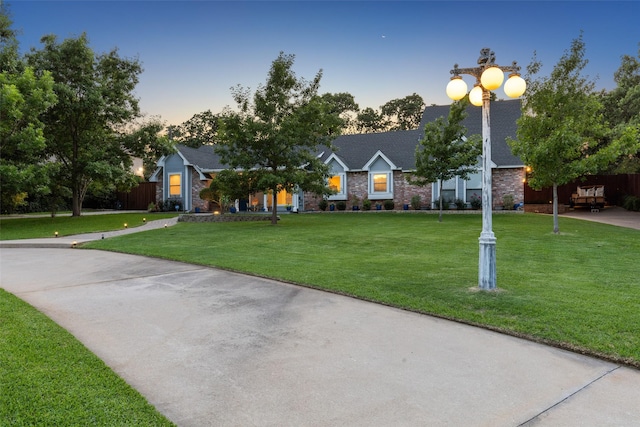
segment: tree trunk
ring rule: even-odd
[[[277,189],[273,189],[272,192],[273,201],[272,204],[272,213],[271,224],[273,225],[277,225]]]
[[[554,182],[553,187],[553,230],[554,234],[559,234],[558,208],[557,184],[557,183]]]
[[[74,183],[73,185],[72,196],[72,215],[73,217],[77,217],[81,216],[81,210],[82,202],[81,195],[82,193],[79,187],[79,185]]]

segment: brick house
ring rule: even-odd
[[[363,198],[375,201],[394,200],[395,209],[402,209],[405,204],[410,204],[412,196],[420,196],[422,207],[431,207],[439,198],[438,183],[422,187],[410,185],[405,178],[415,170],[415,150],[423,134],[423,125],[440,117],[448,117],[449,106],[430,106],[425,108],[419,129],[415,130],[338,136],[333,142],[336,150],[332,151],[327,148],[319,150],[318,155],[330,168],[329,184],[337,193],[327,198],[331,202],[345,201],[350,210],[352,204],[361,205]],[[203,146],[197,149],[179,145],[175,154],[161,158],[151,180],[157,182],[157,200],[165,200],[171,197],[182,199],[184,211],[208,210],[207,203],[199,198],[199,191],[208,185],[212,176],[225,168],[211,146]],[[513,155],[506,141],[508,137],[516,138],[516,121],[521,115],[520,100],[492,101],[491,110],[492,173],[493,207],[501,206],[503,195],[512,195],[515,203],[524,202],[524,189],[525,169],[521,160]],[[473,174],[466,180],[455,178],[443,183],[443,198],[452,202],[457,199],[469,204],[472,197],[480,197],[482,180],[479,160],[477,173]],[[278,194],[278,207],[292,206],[294,210],[318,210],[321,197],[308,193],[301,192],[297,194]],[[252,209],[269,210],[271,201],[267,194],[255,194],[237,203],[240,210]],[[467,110],[468,115],[463,123],[469,134],[481,134],[482,129],[481,108],[469,106]]]

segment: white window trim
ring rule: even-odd
[[[340,176],[341,182],[341,191],[333,195],[327,197],[327,200],[337,201],[338,200],[348,200],[347,183],[347,178],[349,169],[345,163],[334,153],[333,153],[323,162],[327,165],[334,161],[343,169],[343,172],[333,173],[329,176]]]
[[[368,171],[368,198],[371,200],[394,199],[393,172],[395,169],[399,169],[382,151],[378,150],[365,165],[363,169]],[[387,188],[385,192],[374,192],[373,174],[387,174]],[[378,160],[379,157],[387,164],[389,168],[384,170],[378,170],[374,171],[370,170],[371,166]]]
[[[389,170],[390,171],[368,171],[368,197],[370,200],[393,199],[393,171]],[[378,192],[374,191],[374,175],[378,174],[383,174],[387,175],[387,186],[386,191],[382,192]]]
[[[172,172],[167,174],[166,199],[174,197],[178,197],[182,198],[183,197],[184,189],[184,177],[182,172]],[[178,195],[171,195],[171,181],[170,177],[174,175],[179,175],[180,177],[180,194]]]
[[[334,194],[327,197],[328,200],[347,200],[347,174],[343,172],[334,174],[330,175],[332,176],[339,176],[340,178],[340,192]]]

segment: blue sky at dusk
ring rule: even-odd
[[[23,51],[40,47],[40,36],[55,33],[60,40],[87,32],[93,50],[101,54],[117,47],[122,57],[139,57],[144,69],[136,90],[143,112],[152,116],[159,116],[169,124],[178,124],[207,109],[217,113],[226,105],[234,107],[229,88],[238,84],[253,89],[265,81],[271,63],[281,51],[296,55],[294,70],[298,76],[311,80],[319,69],[324,70],[320,92],[350,92],[360,106],[376,108],[390,100],[417,93],[429,104],[449,104],[444,90],[455,62],[462,67],[475,66],[481,48],[486,46],[495,51],[498,65],[510,65],[514,59],[525,69],[535,50],[543,65],[542,74],[548,74],[574,39],[583,31],[589,63],[585,73],[596,78],[598,89],[614,88],[613,76],[622,55],[637,55],[640,41],[640,1],[393,1],[278,1],[5,1],[8,5]],[[506,98],[500,89],[497,93],[499,98]]]

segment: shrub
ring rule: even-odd
[[[328,205],[328,201],[324,199],[322,199],[318,204],[319,209],[322,209],[320,210],[325,211],[327,209]]]
[[[514,200],[513,195],[509,194],[507,194],[502,197],[503,204],[503,208],[507,210],[512,210],[514,207]]]
[[[371,210],[372,204],[372,202],[368,199],[365,198],[362,203],[363,207],[363,210]]]
[[[421,208],[421,198],[419,195],[415,195],[411,197],[411,207],[415,210],[420,210]]]
[[[178,197],[173,197],[175,198],[170,198],[165,201],[164,206],[165,211],[170,212],[176,212],[184,208],[183,207],[182,199]]]
[[[451,207],[450,206],[451,201],[443,198],[442,201],[442,208],[443,210],[447,210]],[[437,200],[433,202],[434,206],[434,209],[439,209],[440,207],[440,202],[441,201]]]
[[[623,208],[627,210],[634,211],[640,211],[640,198],[632,195],[630,195],[625,197],[623,205]]]
[[[346,208],[346,202],[344,201],[340,201],[336,202],[336,208],[341,211],[344,211]]]
[[[466,203],[461,199],[456,199],[454,203],[456,206],[457,210],[464,210],[466,206]]]
[[[393,200],[385,200],[383,203],[385,210],[393,210],[395,206]]]
[[[470,202],[472,209],[480,209],[482,206],[482,200],[478,195],[474,193],[471,197],[470,200]]]

